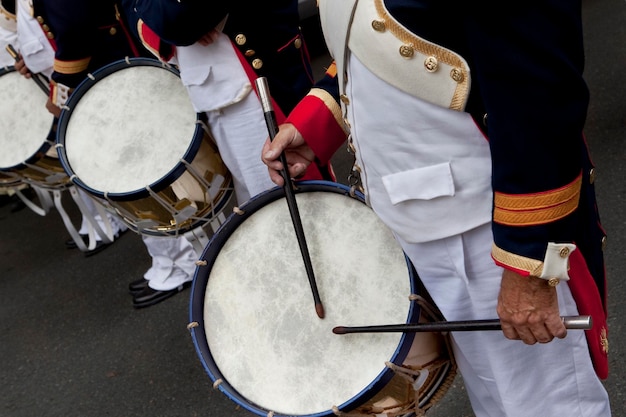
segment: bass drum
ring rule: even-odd
[[[317,316],[309,284],[282,187],[254,197],[228,218],[204,249],[192,286],[189,327],[199,357],[214,386],[239,405],[260,416],[319,416],[344,415],[395,416],[421,413],[441,398],[454,378],[456,369],[448,338],[436,333],[368,333],[337,335],[331,330],[336,326],[375,325],[441,320],[440,315],[424,296],[421,284],[391,232],[364,203],[361,195],[352,197],[349,188],[336,183],[321,181],[304,181],[296,184],[295,195],[325,315],[322,320]]]
[[[176,69],[155,59],[145,58],[131,58],[113,63],[98,70],[75,89],[60,117],[57,139],[61,161],[73,182],[122,218],[132,230],[146,235],[167,236],[178,235],[202,226],[222,212],[233,194],[232,176],[224,164],[202,115],[195,112]]]

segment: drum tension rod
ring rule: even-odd
[[[324,318],[325,314],[324,309],[319,294],[302,225],[294,193],[291,180],[288,173],[288,166],[285,154],[283,151],[280,156],[280,160],[283,165],[281,172],[284,182],[284,189],[291,217],[295,230],[298,242],[311,288],[315,304],[316,312],[319,318]],[[263,110],[270,139],[271,142],[278,132],[278,127],[269,91],[267,80],[265,77],[260,77],[255,80],[256,87]]]

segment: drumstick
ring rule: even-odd
[[[354,327],[338,326],[333,328],[333,333],[341,335],[351,333],[368,333],[411,332],[437,332],[460,331],[497,330],[501,330],[501,324],[499,319],[493,319],[491,320],[451,321],[431,322],[427,323],[368,326]],[[574,329],[589,330],[592,326],[592,320],[591,316],[563,316],[561,318],[564,324],[567,329]]]
[[[292,183],[288,173],[288,166],[285,154],[283,151],[280,156],[280,160],[283,165],[281,172],[284,182],[284,189],[291,217],[295,230],[298,242],[311,288],[315,304],[316,312],[319,318],[324,318],[324,309],[319,294],[306,241],[296,201],[292,187]],[[266,77],[258,77],[255,82],[263,110],[270,138],[272,141],[278,132],[278,128],[274,110],[271,101]]]
[[[31,78],[47,96],[49,93],[49,89],[47,85],[39,78],[42,75],[38,74],[32,74],[33,76]],[[15,49],[10,43],[6,47],[7,52],[13,57],[16,62],[18,62],[20,58],[18,53]]]

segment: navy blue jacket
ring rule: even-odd
[[[105,65],[128,56],[148,55],[148,53],[129,32],[120,7],[116,7],[117,0],[33,0],[34,15],[42,27],[55,50],[54,71],[52,75],[52,91],[57,82],[74,89],[83,80],[87,74]]]
[[[606,378],[606,285],[603,249],[605,239],[596,204],[594,187],[595,173],[583,134],[590,94],[583,76],[584,62],[581,0],[532,0],[516,3],[486,0],[468,2],[459,0],[382,0],[391,15],[418,36],[457,52],[467,61],[471,72],[471,91],[466,109],[481,128],[489,141],[492,159],[493,211],[494,260],[501,266],[525,274],[533,272],[526,267],[543,261],[548,242],[576,243],[577,249],[570,258],[570,286],[582,314],[594,314],[593,338],[588,335],[591,350],[595,353],[598,375]],[[332,126],[333,106],[338,106],[338,87],[335,68],[316,85],[335,98],[335,102],[308,97],[289,116],[323,162],[346,138],[336,126],[320,135],[315,133],[316,126]],[[315,111],[315,123],[308,123],[305,113]]]

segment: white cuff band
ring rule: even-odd
[[[548,245],[545,256],[542,273],[539,277],[543,279],[548,280],[555,278],[561,280],[569,280],[568,272],[569,268],[569,255],[576,249],[576,245],[569,243],[565,243],[559,244],[550,242]]]

